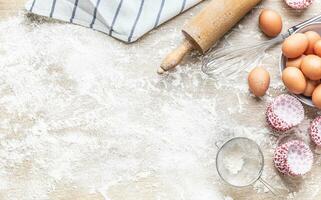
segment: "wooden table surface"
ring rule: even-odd
[[[0,17],[3,19],[7,17],[11,16],[17,13],[23,6],[26,1],[27,0],[0,0]]]
[[[24,3],[28,0],[0,0],[0,21],[5,20],[9,17],[15,15],[23,9]],[[73,199],[77,200],[81,199],[102,200],[104,199],[101,195],[84,195],[77,190],[73,188],[74,189],[70,191],[77,191],[75,192],[70,192],[69,190],[65,190],[65,186],[61,185],[59,189],[66,191],[63,193],[55,194],[52,199],[56,200],[66,200]],[[290,12],[286,12],[287,8],[284,8],[281,0],[268,0],[261,6],[274,7],[280,12],[284,12],[282,13],[286,20],[286,26],[299,22],[301,20],[299,14]],[[125,195],[128,194],[136,193],[135,188],[140,190],[138,185],[133,186],[129,184],[128,185],[124,184],[125,185],[117,187],[109,189],[110,195],[112,200],[123,200],[132,199],[130,195]],[[222,191],[226,194],[231,196],[235,200],[243,199],[270,199],[271,195],[267,194],[262,194],[261,198],[257,194],[252,188],[242,193],[243,197],[240,198],[241,191],[237,190],[233,190],[228,187],[223,187]],[[247,100],[243,102],[244,107],[248,105],[248,109],[246,114],[250,116],[254,113],[258,113],[262,112],[265,108],[261,102],[260,106],[257,101],[250,97],[243,97]],[[262,126],[262,130],[264,127],[261,125],[255,125],[259,122],[256,120],[250,120],[250,117],[243,117],[247,115],[240,115],[239,117],[234,117],[240,119],[237,121],[241,124],[247,124],[254,127],[258,126]],[[159,30],[165,32],[166,28],[172,30],[177,30],[179,32],[178,28],[175,29],[174,23],[181,24],[186,19],[191,16],[187,13],[183,17],[176,20],[172,20],[169,24],[165,25],[165,30]],[[145,43],[150,42],[157,37],[151,33],[146,40],[140,40],[142,41],[139,45],[144,46],[136,49],[143,50],[148,47]],[[156,68],[152,68],[149,66],[145,68],[145,73],[155,74]],[[316,181],[319,181],[320,176],[307,179],[312,183],[316,183]],[[302,194],[296,199],[304,200],[309,199],[306,194]],[[313,12],[317,12],[321,8],[319,0],[315,4],[320,6],[316,6]],[[154,59],[151,59],[152,65],[157,65],[154,63],[159,61],[155,59],[161,59],[155,55]],[[243,23],[251,24],[248,27],[257,27],[257,23],[248,23],[249,19]],[[278,71],[276,67],[272,74],[272,77],[277,77]],[[277,66],[276,61],[271,58],[269,62],[276,66]],[[273,169],[271,161],[270,163],[267,163],[268,169]],[[273,51],[274,55],[275,59],[279,53],[278,51]],[[263,124],[264,117],[262,114],[262,119],[259,119],[261,124]],[[164,40],[165,41],[163,45],[168,45],[169,42]],[[318,173],[319,169],[314,169],[314,173]],[[320,196],[318,189],[315,193],[319,193],[314,196]],[[311,17],[308,15],[301,17],[304,18]],[[124,48],[123,44],[116,44]],[[267,152],[268,156],[271,156],[271,152]],[[163,46],[163,49],[168,49],[168,47]],[[131,64],[130,62],[127,67],[130,68]],[[1,192],[0,194],[0,199],[2,199]],[[129,197],[124,199],[123,196]],[[149,184],[149,180],[145,181]],[[164,50],[164,55],[167,50]],[[124,194],[121,192],[118,191],[124,191]],[[274,82],[276,82],[275,80],[279,78],[275,78]],[[251,114],[251,108],[253,108],[252,112]],[[267,172],[271,173],[271,170]],[[148,191],[145,194],[149,194]],[[287,194],[287,191],[283,193]],[[183,200],[183,197],[179,198]],[[266,177],[269,179],[271,177]],[[270,92],[273,93],[273,90]],[[223,190],[226,188],[226,191]],[[140,52],[141,54],[144,52]],[[144,196],[148,197],[148,195]]]

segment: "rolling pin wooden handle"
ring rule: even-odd
[[[193,47],[188,40],[184,40],[179,47],[178,47],[169,54],[167,56],[163,61],[159,69],[157,70],[158,74],[163,74],[164,72],[169,70],[175,67],[182,61],[186,54],[193,50]]]
[[[161,74],[168,70],[173,68],[178,65],[185,55],[193,49],[197,50],[203,54],[208,51],[211,47],[243,17],[254,7],[263,0],[213,0],[208,3],[206,7],[183,27],[182,31],[185,37],[183,44],[167,56],[163,62],[158,70],[158,73]]]

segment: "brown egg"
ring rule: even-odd
[[[274,37],[278,35],[282,30],[282,20],[280,15],[274,11],[272,10],[264,9],[261,13],[259,17],[259,25],[261,29],[266,35],[270,37]]]
[[[288,67],[284,69],[282,73],[282,79],[284,84],[290,92],[294,93],[295,94],[300,94],[304,92],[306,87],[306,79],[303,74],[298,68],[294,67]]]
[[[320,57],[321,57],[321,40],[317,41],[314,45],[314,53]]]
[[[307,80],[307,84],[304,92],[303,93],[304,96],[311,97],[314,90],[318,84],[318,81]]]
[[[248,82],[250,90],[255,96],[259,97],[264,96],[269,86],[270,82],[270,76],[268,71],[261,67],[255,67],[249,74],[248,78]]]
[[[304,57],[301,64],[301,69],[303,73],[308,79],[313,80],[317,80],[321,79],[321,58],[315,55],[308,55]]]
[[[318,108],[321,108],[321,84],[317,86],[313,92],[312,97],[312,101],[314,105]]]
[[[282,51],[284,55],[288,58],[296,58],[300,56],[305,52],[307,48],[309,43],[306,35],[302,33],[297,33],[290,36],[286,39],[285,40],[282,45]]]
[[[306,55],[303,55],[297,58],[287,59],[286,66],[287,67],[293,67],[300,68],[302,61],[305,56]]]
[[[308,47],[305,52],[306,55],[310,54],[314,54],[314,46],[317,41],[321,39],[320,35],[317,32],[313,31],[307,31],[309,32],[305,32],[305,34],[307,37],[309,42]]]

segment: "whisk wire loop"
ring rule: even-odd
[[[264,58],[264,53],[267,49],[276,44],[281,42],[286,37],[283,35],[281,35],[271,40],[256,43],[252,45],[243,44],[233,45],[228,46],[221,49],[215,49],[205,57],[203,61],[201,70],[206,74],[212,76],[218,77],[221,75],[225,78],[233,78],[247,68],[254,65],[254,63],[258,64],[259,61]]]

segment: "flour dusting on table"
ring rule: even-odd
[[[159,77],[155,71],[164,55],[180,42],[179,27],[189,17],[198,11],[200,7],[161,27],[133,45],[126,45],[103,34],[82,27],[49,21],[36,17],[23,15],[0,22],[0,180],[0,199],[21,200],[46,200],[69,199],[104,200],[155,200],[162,199],[173,200],[254,199],[258,196],[267,199],[272,195],[259,183],[241,190],[233,188],[223,183],[219,178],[215,168],[216,141],[220,140],[224,141],[234,136],[248,137],[256,141],[264,151],[266,163],[263,174],[275,188],[280,190],[290,199],[310,195],[312,200],[319,197],[321,174],[315,170],[305,177],[299,188],[293,187],[281,179],[273,168],[271,158],[276,141],[265,124],[264,112],[267,101],[277,94],[283,92],[275,66],[266,66],[272,73],[272,86],[267,96],[261,99],[255,99],[249,93],[244,77],[227,82],[218,82],[200,73],[200,58],[195,54],[187,58],[176,71],[167,76]],[[243,34],[247,27],[241,26],[236,28],[234,33]],[[306,130],[310,117],[297,131]],[[233,44],[234,32],[225,39]],[[249,23],[250,16],[258,16],[255,10],[243,23]]]

